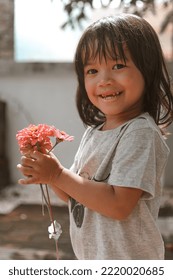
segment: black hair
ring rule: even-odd
[[[103,113],[90,102],[85,89],[84,80],[84,67],[89,59],[98,56],[101,60],[103,56],[105,60],[109,58],[116,60],[117,56],[126,61],[126,58],[124,52],[124,44],[126,46],[134,63],[141,73],[145,82],[143,111],[149,113],[154,119],[157,125],[159,125],[162,129],[170,124],[173,120],[173,96],[171,92],[171,84],[169,75],[165,63],[161,47],[157,34],[149,23],[145,20],[137,16],[129,14],[122,14],[117,16],[111,16],[105,17],[95,22],[88,27],[83,34],[78,44],[75,55],[75,68],[78,80],[78,85],[76,95],[76,101],[79,114],[84,124],[91,126],[97,126],[105,121],[105,117]]]

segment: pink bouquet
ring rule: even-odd
[[[53,126],[51,126],[44,124],[40,124],[36,125],[30,124],[29,126],[21,130],[16,134],[16,138],[18,142],[21,154],[24,155],[29,155],[30,151],[37,150],[43,153],[49,154],[54,148],[58,143],[65,141],[72,141],[74,138],[63,131],[61,131]],[[48,227],[49,237],[49,238],[53,238],[55,241],[56,247],[57,259],[59,259],[58,248],[58,239],[60,235],[62,232],[60,224],[55,220],[54,221],[51,205],[50,198],[47,185],[45,185],[46,191],[44,189],[42,184],[40,184],[41,189],[42,193],[42,197],[47,207],[51,223],[52,224]],[[53,144],[51,140],[51,138],[55,138],[55,143]],[[44,204],[42,208],[43,210],[43,216],[44,214]]]
[[[28,153],[32,150],[37,150],[43,153],[45,153],[49,152],[59,143],[65,141],[71,141],[73,140],[73,136],[69,136],[68,134],[63,131],[61,131],[53,126],[51,126],[44,124],[40,124],[36,126],[37,125],[30,124],[28,127],[23,129],[19,131],[18,132],[16,136],[20,148],[20,152],[23,154],[27,154]],[[56,140],[55,144],[53,145],[50,139],[50,137],[54,137]]]

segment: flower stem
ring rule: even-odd
[[[47,207],[51,223],[52,223],[54,232],[56,234],[55,224],[54,223],[53,212],[52,210],[50,198],[47,184],[45,185],[46,191],[46,195],[43,188],[43,186],[44,185],[40,184],[42,195],[43,200],[44,200]],[[57,260],[59,260],[59,254],[58,245],[58,241],[56,240],[55,239],[56,253]],[[55,144],[53,146],[48,152],[47,154],[49,154],[55,147],[59,142],[56,140]],[[42,213],[44,216],[44,205],[42,205]],[[37,147],[38,149],[39,151],[39,147]]]
[[[58,246],[58,242],[59,241],[55,240],[56,254],[57,261],[58,259],[59,261],[59,253]]]
[[[47,184],[45,185],[46,189],[46,195],[43,188],[43,186],[44,185],[40,184],[41,192],[42,192],[42,196],[44,200],[47,207],[51,223],[52,223],[53,227],[54,233],[56,233],[55,226],[54,222],[53,213],[51,206],[50,198]],[[58,244],[58,241],[56,240],[55,239],[56,253],[57,260],[59,260]],[[41,206],[43,206],[42,209],[44,209],[44,205]],[[43,210],[42,213],[44,214]],[[47,194],[47,198],[46,196]]]
[[[58,143],[57,141],[56,141],[52,148],[48,151],[48,154],[55,148]]]
[[[50,198],[47,184],[45,185],[46,187],[46,191],[48,204],[49,208],[48,206],[49,210],[49,213],[50,219],[53,224],[54,233],[56,233],[55,226],[54,222],[53,213],[51,206]]]

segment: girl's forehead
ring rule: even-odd
[[[118,43],[114,42],[114,44],[108,41],[103,44],[99,44],[99,42],[95,40],[94,42],[91,42],[86,45],[81,54],[83,63],[85,65],[89,63],[91,61],[93,62],[97,60],[101,61],[104,60],[106,61],[110,59],[117,60],[121,59],[125,61],[126,61],[129,53],[127,46],[125,43]]]

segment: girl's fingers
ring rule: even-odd
[[[41,153],[37,151],[33,151],[30,153],[30,157],[34,160],[38,160],[44,158],[45,154]]]
[[[37,184],[37,182],[33,177],[29,177],[25,179],[20,179],[19,178],[18,183],[22,185],[33,184]]]
[[[19,179],[18,182],[18,183],[23,185],[36,183],[36,179],[33,177],[34,173],[34,170],[32,168],[24,167],[20,164],[18,164],[17,167],[26,178]]]
[[[19,184],[40,184],[38,183],[50,184],[58,171],[60,167],[59,168],[59,163],[57,159],[53,154],[49,155],[43,154],[36,151],[30,153],[30,157],[22,156],[21,160],[21,164],[17,165],[18,170],[27,178],[21,179],[19,180]]]
[[[26,166],[21,165],[23,164],[18,164],[17,166],[18,170],[24,174],[26,176],[33,176],[34,174],[35,173],[33,168]]]
[[[37,184],[41,183],[40,175],[38,174],[37,170],[34,169],[34,168],[26,166],[21,165],[23,164],[18,164],[17,167],[18,169],[26,178],[19,179],[18,182],[18,183],[23,185],[30,184]],[[42,176],[41,177],[42,179]]]
[[[26,157],[24,156],[21,157],[21,162],[23,166],[32,166],[35,161],[35,159]]]

